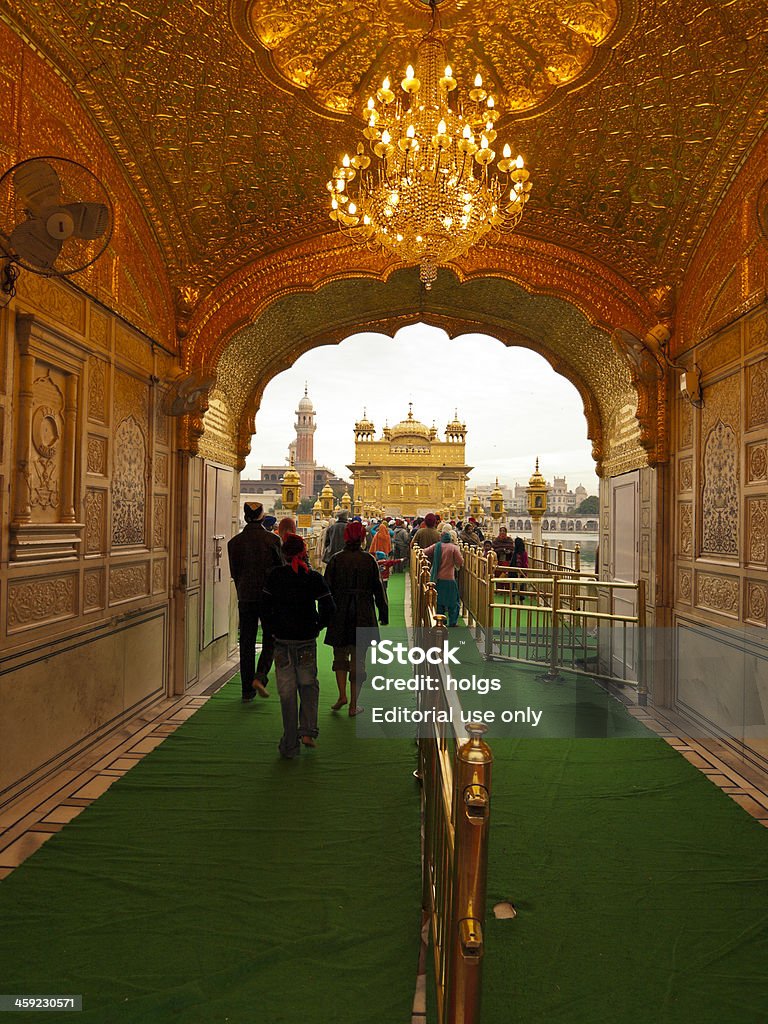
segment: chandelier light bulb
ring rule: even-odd
[[[385,77],[382,83],[382,90],[387,91],[390,89],[390,81],[389,76]]]
[[[483,80],[481,74],[477,73],[474,80],[474,84],[475,88],[482,88]]]
[[[407,130],[406,133],[407,138],[411,139],[415,139],[415,125],[410,125]]]
[[[438,124],[437,131],[437,135],[445,135],[447,130],[446,122],[442,118]]]
[[[384,145],[389,145],[391,141],[391,137],[387,129],[384,129],[381,136],[381,140]]]
[[[357,212],[357,208],[355,204],[351,202],[350,202],[348,206],[348,211],[350,215],[355,215]]]
[[[518,169],[522,169],[524,166],[524,161],[521,155],[518,155],[515,162],[516,166]]]
[[[374,98],[370,97],[367,102],[367,108],[372,111],[375,107],[375,103]]]
[[[413,79],[414,77],[414,68],[410,65],[409,64],[406,70],[406,78],[409,79]]]
[[[487,102],[487,107],[490,109],[494,109],[495,105],[494,98],[491,96],[489,96]]]
[[[453,75],[452,69],[450,65],[446,65],[444,73],[444,77],[447,79],[452,79]]]
[[[466,124],[463,130],[463,138],[467,140],[471,140],[473,136],[472,137],[472,132],[469,124]]]
[[[342,163],[343,167],[348,168],[350,167],[350,160],[349,155],[345,153],[342,159]]]
[[[504,145],[503,151],[503,155],[505,159],[511,159],[511,149],[508,143]]]

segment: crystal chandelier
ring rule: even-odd
[[[521,156],[513,158],[509,145],[504,146],[503,157],[496,162],[494,124],[500,113],[478,74],[467,97],[462,100],[451,67],[446,64],[445,46],[436,28],[436,0],[431,0],[432,26],[419,44],[415,69],[409,65],[397,96],[386,77],[376,95],[380,105],[371,97],[366,107],[367,125],[363,132],[376,159],[367,155],[365,143],[359,143],[355,155],[345,154],[326,186],[330,194],[330,216],[350,238],[373,249],[382,249],[406,263],[419,263],[421,280],[428,289],[437,277],[437,265],[461,256],[472,246],[491,237],[491,232],[505,233],[514,230],[522,216],[532,184]]]

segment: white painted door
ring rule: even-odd
[[[205,518],[203,621],[202,647],[206,647],[216,639],[229,632],[229,620],[230,582],[226,548],[231,535],[232,499],[234,471],[230,469],[206,464],[205,493]]]
[[[613,580],[630,583],[637,583],[639,570],[639,470],[610,479],[610,576]],[[615,626],[611,633],[611,654],[612,672],[621,677],[636,678],[636,637],[634,629],[625,630]],[[611,606],[612,614],[632,616],[637,612],[636,590],[613,590]]]

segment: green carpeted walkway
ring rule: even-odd
[[[289,1024],[405,1022],[409,1019],[415,981],[420,916],[419,803],[414,779],[415,749],[412,741],[356,741],[354,720],[328,712],[337,694],[328,649],[320,642],[321,709],[318,748],[289,763],[278,758],[276,747],[281,731],[278,699],[242,705],[238,677],[97,801],[0,884],[0,993],[83,994],[85,1010],[74,1019],[105,1024]],[[389,585],[393,619],[402,621],[402,577]],[[19,1013],[20,1019],[50,1021],[51,1013]]]

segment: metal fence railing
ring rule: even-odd
[[[607,581],[562,565],[560,557],[555,565],[536,565],[530,557],[528,569],[498,566],[494,553],[484,554],[475,548],[463,548],[464,565],[458,577],[465,620],[471,626],[486,658],[546,665],[548,678],[556,678],[562,668],[637,689],[638,704],[647,704],[645,641],[645,582]]]
[[[471,723],[465,726],[470,740],[460,737],[461,708],[456,693],[450,690],[442,666],[432,666],[441,676],[440,687],[419,692],[419,707],[443,711],[453,706],[453,726],[435,725],[423,728],[418,747],[422,785],[423,856],[422,861],[422,908],[432,941],[438,1024],[477,1024],[479,1017],[484,929],[490,807],[492,753],[482,738],[486,726]],[[430,580],[429,562],[417,547],[412,553],[410,570],[412,626],[427,633],[431,645],[441,646],[447,635],[444,616],[437,614],[435,585]]]

